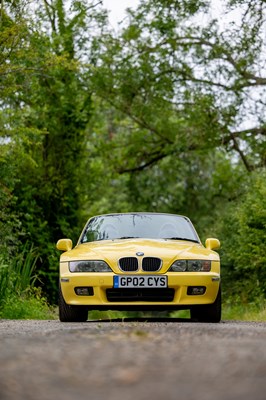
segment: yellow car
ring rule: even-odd
[[[202,322],[220,322],[221,316],[220,260],[218,254],[212,250],[220,248],[219,240],[211,238],[207,239],[204,248],[190,220],[186,217],[172,214],[156,213],[130,213],[110,214],[95,216],[88,221],[83,230],[76,246],[72,249],[72,241],[68,239],[62,239],[57,242],[57,249],[65,252],[60,257],[59,317],[62,322],[80,322],[88,320],[88,310],[165,310],[190,309],[191,319]]]

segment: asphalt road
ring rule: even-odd
[[[57,321],[0,321],[0,400],[56,400],[60,399],[69,400],[89,399],[128,400],[222,400],[231,399],[266,400],[266,323],[223,322],[219,324],[207,324],[167,320],[152,320],[142,320],[110,321],[91,321],[84,323],[61,323]]]

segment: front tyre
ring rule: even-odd
[[[219,323],[221,320],[221,287],[220,285],[219,290],[215,301],[213,304],[203,305],[193,307],[190,311],[191,315],[191,319],[201,322]]]
[[[65,301],[62,294],[61,287],[60,285],[59,288],[59,320],[62,322],[83,322],[87,321],[88,317],[88,311],[87,307],[81,306],[71,306],[65,303]]]

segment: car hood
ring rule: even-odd
[[[144,257],[157,257],[162,259],[165,266],[167,268],[177,259],[200,259],[219,260],[219,256],[216,252],[206,249],[202,244],[185,241],[169,240],[159,239],[161,240],[143,239],[126,239],[108,240],[80,244],[71,250],[66,252],[61,255],[61,262],[75,260],[105,260],[116,272],[117,260],[123,257],[136,257],[138,252],[144,253]]]

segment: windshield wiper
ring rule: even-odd
[[[169,240],[180,240],[189,241],[197,243],[199,243],[199,241],[197,240],[185,238],[179,237],[172,237],[168,238],[164,238],[162,239]]]

